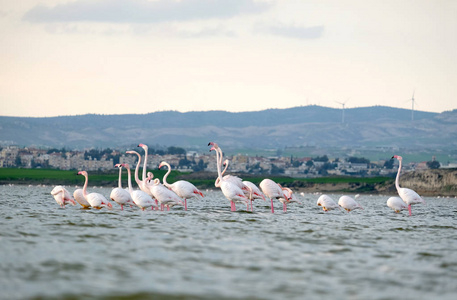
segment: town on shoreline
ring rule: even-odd
[[[352,176],[361,177],[392,176],[396,173],[398,165],[397,160],[382,160],[374,162],[362,157],[330,158],[326,155],[313,157],[275,156],[251,156],[239,154],[227,156],[230,161],[229,170],[233,173],[246,173],[256,175],[278,175],[299,178],[308,178],[328,176]],[[136,155],[127,154],[123,151],[110,149],[98,150],[94,149],[83,151],[60,149],[42,149],[31,147],[6,146],[0,149],[0,168],[40,168],[66,170],[106,171],[113,170],[116,163],[127,163],[134,167],[137,161]],[[212,172],[216,170],[215,154],[209,153],[198,153],[194,151],[190,151],[177,147],[169,147],[165,150],[152,150],[147,157],[147,169],[157,169],[160,162],[165,161],[171,165],[172,169],[184,172],[196,172],[201,171]],[[432,159],[431,161],[406,164],[403,169],[405,172],[440,168],[440,163]],[[144,158],[144,152],[141,148],[139,152]]]

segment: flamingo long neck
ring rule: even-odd
[[[120,188],[122,188],[122,183],[121,178],[122,174],[121,176],[122,172],[122,168],[120,165],[119,169],[119,173],[118,186]]]
[[[399,179],[402,166],[402,159],[399,159],[399,166],[396,178],[395,185],[398,192],[400,188],[399,183]]]
[[[222,168],[223,158],[223,153],[220,147],[217,147],[216,149],[219,153],[219,163]],[[225,173],[225,170],[224,171]],[[223,175],[223,172],[222,173]]]
[[[221,168],[219,159],[219,155],[218,148],[215,148],[216,152],[216,161],[218,174],[218,178],[216,179],[215,184],[216,187],[220,187],[220,183],[222,179]]]
[[[138,185],[140,188],[141,190],[141,188],[143,184],[144,183],[139,180],[138,172],[139,174],[139,166],[141,162],[141,156],[138,152],[134,151],[136,155],[137,155],[139,159],[136,166],[135,171],[135,181]]]
[[[83,188],[83,194],[86,199],[87,193],[88,178],[88,174],[86,173],[84,174],[83,174],[85,178],[85,182]]]
[[[145,157],[143,167],[142,176],[142,180],[144,183],[147,178],[146,171],[147,173],[147,166],[148,152],[148,148],[147,146],[143,146],[143,148],[145,151]]]
[[[228,167],[228,161],[227,159],[224,170],[222,171],[221,175],[222,177],[225,173]]]
[[[127,168],[128,176],[128,186],[129,192],[131,195],[133,191],[131,181],[131,172],[130,167]]]
[[[168,168],[168,170],[166,174],[164,175],[163,180],[163,185],[165,185],[167,187],[171,186],[170,185],[169,183],[168,185],[167,178],[171,171],[171,167],[170,166],[168,163],[164,163],[164,166],[165,164]]]

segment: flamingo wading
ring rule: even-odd
[[[414,204],[418,204],[420,203],[425,204],[425,202],[414,190],[406,188],[401,188],[399,185],[399,179],[401,171],[402,165],[402,157],[397,155],[393,155],[392,159],[395,158],[399,161],[399,165],[395,183],[396,188],[398,193],[400,197],[408,206],[409,215],[411,216],[411,205]]]

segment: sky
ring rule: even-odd
[[[416,110],[439,112],[457,109],[457,0],[388,0],[384,1],[316,0],[229,0],[24,0],[18,1],[0,0],[0,116],[44,117],[88,114],[138,114],[169,110],[184,112],[193,111],[222,110],[234,112],[313,105],[342,108],[342,103],[348,108],[380,105],[411,109],[413,95]]]

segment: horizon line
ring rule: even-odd
[[[66,115],[42,116],[28,116],[6,115],[0,115],[0,117],[15,118],[37,118],[35,119],[44,118],[73,117],[92,115],[109,116],[136,115],[145,115],[157,113],[167,112],[190,113],[213,112],[219,112],[236,113],[259,112],[271,110],[286,110],[295,108],[312,107],[319,107],[337,110],[343,110],[343,108],[335,108],[333,107],[313,104],[306,105],[294,106],[286,108],[269,108],[258,110],[234,111],[213,109],[211,110],[196,110],[182,111],[170,109],[164,110],[160,110],[144,113],[114,113],[110,114],[98,113],[91,113],[89,112],[84,114]],[[344,110],[378,107],[383,107],[411,111],[411,109],[405,108],[401,108],[392,106],[380,105],[373,105],[371,106],[358,106],[349,108],[345,106]],[[457,108],[450,110],[446,110],[439,112],[428,111],[420,110],[413,110],[416,112],[420,112],[440,114],[444,112],[456,110]]]

